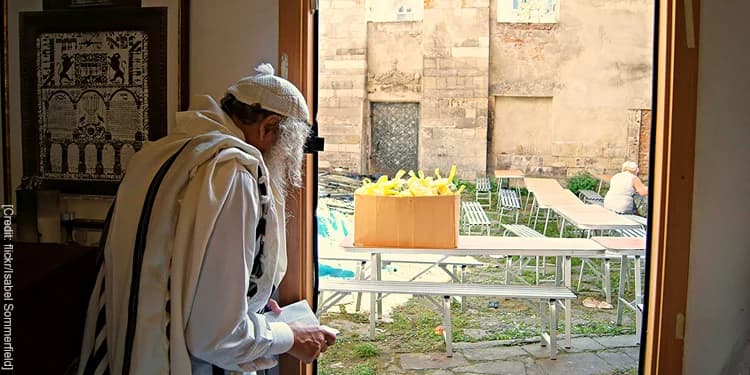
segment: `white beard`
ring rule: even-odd
[[[302,166],[304,158],[303,150],[305,142],[310,132],[310,127],[304,122],[287,118],[279,122],[280,129],[279,138],[274,146],[267,152],[263,154],[270,175],[269,178],[273,188],[279,192],[280,196],[284,196],[289,185],[299,188],[302,184]]]

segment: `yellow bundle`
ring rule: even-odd
[[[425,177],[424,173],[420,170],[416,175],[411,169],[408,173],[403,170],[399,170],[396,174],[393,179],[389,180],[388,176],[381,176],[375,183],[366,178],[363,181],[363,186],[356,190],[354,194],[378,196],[397,196],[404,197],[423,196],[454,195],[461,194],[465,186],[456,187],[452,182],[456,173],[456,166],[453,164],[449,176],[445,177],[441,177],[439,169],[435,169],[434,176]],[[408,175],[407,179],[402,178],[406,175]]]

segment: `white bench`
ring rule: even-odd
[[[498,216],[501,223],[506,209],[511,210],[515,210],[515,223],[518,223],[518,219],[521,207],[521,202],[519,197],[515,190],[508,189],[499,189],[498,194]]]
[[[611,302],[611,267],[610,263],[611,259],[616,259],[621,257],[608,251],[604,255],[581,258],[582,261],[579,273],[578,283],[575,291],[579,291],[583,280],[584,271],[586,266],[589,266],[593,273],[597,276],[602,278],[603,291],[607,302]],[[622,237],[630,237],[645,238],[647,234],[646,229],[640,228],[630,228],[628,229],[619,229],[614,231]],[[598,259],[602,260],[602,270],[597,270],[595,265],[592,262],[593,259]],[[627,278],[627,274],[619,276]]]
[[[519,237],[536,238],[544,238],[544,235],[525,225],[521,224],[500,224],[504,229],[503,236],[506,236],[511,233]],[[514,277],[525,283],[526,281],[520,276],[524,273],[524,268],[531,259],[530,258],[524,261],[523,257],[519,257],[519,274],[513,274]],[[512,260],[512,256],[506,256],[505,283],[508,283],[510,279]],[[539,264],[539,257],[535,257],[536,262],[535,269],[535,283],[538,284],[539,282],[540,269]],[[544,265],[545,261],[541,264]]]
[[[491,194],[492,196],[491,187],[491,183],[489,177],[477,177],[475,187],[475,199],[478,203],[481,199],[487,201],[487,206],[491,208]]]
[[[463,225],[466,230],[468,235],[472,235],[472,229],[478,226],[482,229],[479,233],[485,232],[488,236],[490,233],[492,223],[491,221],[482,207],[479,202],[471,201],[465,201],[461,203]]]
[[[557,304],[567,300],[575,299],[576,295],[566,287],[513,286],[505,285],[471,284],[451,284],[434,282],[393,281],[371,280],[343,280],[321,279],[318,288],[321,291],[348,292],[365,292],[372,293],[370,315],[370,331],[373,338],[375,337],[375,293],[392,293],[443,297],[443,333],[446,344],[446,356],[452,356],[452,335],[450,298],[454,296],[473,296],[529,299],[542,301],[547,301],[549,311],[548,318],[549,332],[545,322],[544,311],[540,311],[540,317],[541,341],[542,345],[549,345],[550,358],[555,360],[557,352],[557,331],[558,315]]]
[[[633,214],[625,214],[623,215],[622,215],[635,222],[639,224],[644,228],[648,226],[648,218]]]
[[[647,234],[646,230],[642,228],[633,228],[629,229],[620,229],[616,231],[619,232],[622,237],[636,237],[645,238]]]
[[[484,266],[483,262],[477,261],[473,256],[451,256],[423,255],[416,257],[411,255],[385,254],[381,256],[381,262],[383,266],[394,263],[417,264],[427,265],[427,267],[412,277],[409,281],[415,280],[436,266],[450,276],[452,282],[463,283],[465,280],[465,271],[468,266]],[[359,263],[354,279],[359,280],[368,278],[367,269],[370,259],[366,254],[348,253],[342,253],[334,255],[319,255],[319,261],[337,262],[346,261]],[[326,311],[334,306],[349,294],[339,293],[331,296],[319,302],[318,315]],[[359,311],[361,304],[361,293],[357,293],[355,304],[355,311]],[[459,275],[458,269],[461,270]],[[463,306],[464,301],[461,301]]]

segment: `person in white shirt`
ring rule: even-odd
[[[258,74],[240,80],[228,89],[220,104],[209,96],[193,97],[190,110],[177,113],[175,127],[170,135],[154,142],[148,142],[131,158],[106,222],[101,241],[100,269],[89,304],[78,374],[184,374],[251,373],[276,366],[275,355],[287,353],[309,364],[335,342],[335,335],[323,328],[267,321],[262,313],[266,307],[278,313],[280,307],[270,297],[283,278],[286,269],[285,218],[284,195],[288,185],[300,185],[304,143],[309,133],[308,110],[304,97],[293,84],[274,75],[271,65],[264,64],[256,68]]]
[[[631,161],[626,161],[622,166],[622,171],[612,176],[609,185],[609,189],[604,198],[604,207],[620,214],[632,214],[636,212],[635,204],[633,197],[636,193],[642,196],[648,196],[648,190],[637,175],[639,169],[636,163]]]

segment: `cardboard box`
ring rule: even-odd
[[[372,196],[355,194],[355,212],[354,245],[364,247],[397,247],[420,248],[456,248],[457,244],[460,207],[460,195],[412,197]]]

